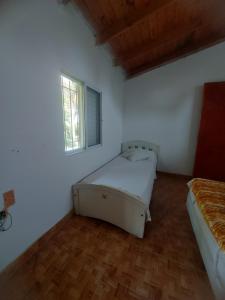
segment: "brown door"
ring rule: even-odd
[[[218,83],[209,83],[205,84],[204,89],[204,93],[203,106],[198,140],[195,163],[194,172],[194,177],[198,177],[211,179],[225,181],[225,82]]]

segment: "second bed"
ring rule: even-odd
[[[145,223],[150,220],[149,206],[154,182],[156,175],[157,155],[159,150],[158,146],[151,143],[140,141],[133,141],[122,144],[122,154],[92,174],[87,177],[79,183],[73,186],[73,197],[76,214],[100,219],[116,225],[130,233],[142,238],[144,234]],[[137,152],[148,152],[148,159],[133,161],[128,160],[123,154],[127,152]]]

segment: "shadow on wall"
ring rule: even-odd
[[[159,161],[159,165],[160,169],[170,172],[181,173],[191,172],[192,165],[189,168],[190,162],[190,151],[193,152],[193,148],[189,139],[190,133],[194,128],[192,121],[194,106],[194,101],[199,102],[198,99],[194,99],[194,93],[189,90],[191,89],[183,89],[176,94],[167,98],[166,102],[164,97],[161,97],[161,105],[157,106],[157,101],[152,102],[151,113],[155,123],[157,123],[157,128],[152,133],[159,141],[161,148],[161,155]],[[173,93],[169,90],[168,92],[163,91],[164,96],[165,94],[171,95]],[[158,117],[160,121],[156,120]],[[159,98],[155,100],[159,100]]]
[[[163,171],[191,175],[193,171],[197,141],[201,115],[202,99],[202,93],[204,82],[220,81],[224,79],[224,69],[225,63],[224,56],[225,42],[223,44],[216,46],[181,60],[169,65],[144,74],[125,83],[125,110],[123,140],[129,140],[139,138],[150,140],[160,145],[160,155],[159,168]]]
[[[202,100],[202,86],[200,85],[192,88],[178,84],[178,89],[174,84],[170,86],[168,82],[159,89],[158,84],[146,86],[145,81],[138,98],[138,90],[131,88],[129,92],[129,106],[126,107],[126,139],[139,139],[150,140],[160,145],[159,169],[164,171],[191,175],[193,170],[193,163],[195,155],[198,131],[200,120]]]
[[[198,136],[200,123],[201,115],[203,100],[203,86],[199,86],[195,88],[194,94],[194,98],[192,110],[191,121],[190,119],[189,141],[188,146],[189,144],[188,151],[188,152],[193,162],[195,161],[195,157],[197,145]],[[194,164],[192,168],[191,174],[193,174],[193,172]]]
[[[179,107],[183,105],[182,101],[179,100],[186,98],[186,91],[178,97],[174,98],[168,98],[168,95],[171,95],[173,88],[168,86],[166,87],[163,82],[163,89],[155,86],[149,86],[142,85],[141,97],[138,90],[132,90],[132,94],[129,100],[130,105],[129,108],[129,113],[133,113],[136,117],[138,113],[141,115],[144,113],[148,114],[149,110],[150,111],[161,114],[164,112],[170,112],[174,113],[175,110],[179,110]],[[151,92],[145,92],[149,90]]]

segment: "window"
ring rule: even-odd
[[[72,79],[64,75],[61,76],[62,98],[63,102],[64,124],[65,152],[76,152],[86,148],[95,146],[101,144],[101,94],[95,90],[91,88],[86,86],[80,81]]]
[[[100,100],[101,102],[101,97],[100,93],[96,91],[89,87],[87,87],[87,93],[86,91],[87,99],[87,143],[88,147],[94,146],[100,144],[101,142],[101,125],[100,127],[101,121],[101,105]]]
[[[84,148],[84,101],[83,84],[78,81],[72,80],[64,76],[61,76],[62,94],[63,101],[64,123],[65,152],[78,150]]]

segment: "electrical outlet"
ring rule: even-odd
[[[9,190],[11,191],[8,191],[4,193],[3,192],[4,205],[4,209],[6,210],[15,203],[15,195],[13,190]]]
[[[1,210],[3,211],[0,211],[0,221],[5,219],[7,215],[6,211],[5,210]]]

